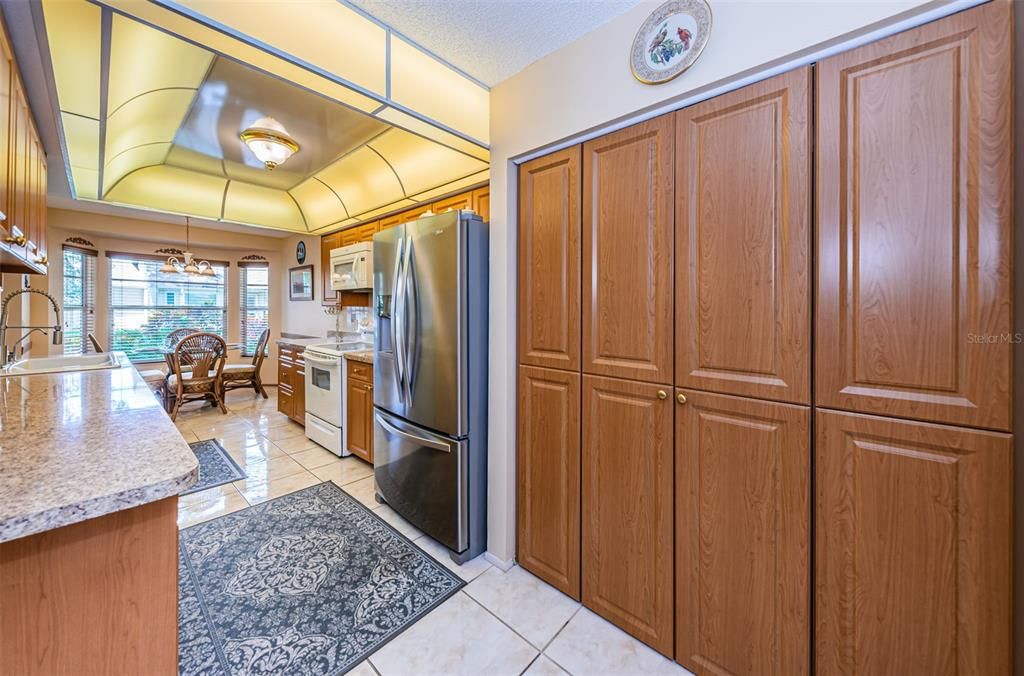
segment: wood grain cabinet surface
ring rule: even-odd
[[[584,375],[583,380],[582,485],[582,594],[584,605],[666,656],[672,657],[674,641],[673,500],[673,418],[675,403],[659,385]]]
[[[1006,434],[850,413],[818,411],[816,421],[816,662],[818,674],[1009,674],[1011,670],[1011,553],[1012,437]]]
[[[518,349],[520,364],[572,370],[580,370],[580,199],[580,146],[575,146],[523,164],[519,168],[519,232]]]
[[[372,464],[373,460],[373,443],[374,437],[372,365],[355,361],[346,360],[346,407],[345,432],[347,449],[355,455]]]
[[[587,142],[583,145],[583,372],[660,383],[673,382],[673,265],[674,117],[666,115]]]
[[[280,345],[278,352],[279,356],[278,369],[278,411],[285,414],[295,422],[301,425],[305,425],[305,371],[304,348]]]
[[[676,390],[675,488],[676,558],[676,660],[695,673],[795,676],[809,672],[810,659],[810,408],[689,390]]]
[[[1011,288],[1012,22],[1010,2],[991,2],[827,59],[818,64],[817,185],[817,402],[819,406],[1009,431],[1011,422]]]
[[[321,239],[321,253],[320,257],[322,286],[322,293],[321,297],[323,305],[335,305],[338,301],[338,291],[331,289],[331,282],[332,269],[330,257],[331,251],[342,246],[342,239],[343,233],[339,232],[323,236]]]
[[[517,469],[517,561],[522,567],[576,600],[580,600],[580,456],[581,376],[577,373],[523,366],[519,370],[518,388]]]
[[[807,404],[810,400],[811,159],[811,67],[804,67],[688,107],[675,114],[676,144],[676,260],[675,264],[676,332],[676,385],[704,390]]]

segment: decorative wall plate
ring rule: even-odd
[[[304,263],[306,258],[306,247],[305,242],[300,240],[296,247],[296,261],[300,264]]]
[[[689,68],[699,57],[707,42],[712,23],[712,12],[706,0],[670,0],[657,8],[641,26],[633,42],[630,54],[630,63],[634,77],[646,84],[660,84],[675,78]]]

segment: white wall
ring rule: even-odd
[[[325,313],[322,307],[322,295],[320,254],[320,237],[312,234],[307,236],[294,236],[284,239],[281,247],[282,275],[280,287],[283,312],[282,331],[286,333],[299,334],[324,338],[330,330],[335,330],[335,318]],[[304,265],[313,264],[314,291],[314,301],[289,301],[288,276],[288,269],[299,265],[295,255],[297,245],[301,241],[305,242],[306,254]]]
[[[634,80],[626,60],[636,30],[658,2],[645,3],[526,68],[491,90],[491,219],[489,421],[488,550],[492,557],[506,562],[514,557],[515,426],[516,182],[515,159],[645,117],[675,109],[766,76],[813,58],[820,50],[858,43],[979,3],[973,2],[907,0],[873,1],[840,0],[787,2],[712,0],[713,24],[710,40],[698,63],[671,83],[652,87]]]

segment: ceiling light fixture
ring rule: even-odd
[[[269,171],[285,162],[300,149],[298,144],[290,137],[284,127],[273,118],[267,117],[258,120],[240,134],[240,138]]]
[[[192,275],[215,276],[216,272],[208,261],[203,260],[195,263],[193,252],[190,251],[190,219],[186,216],[186,246],[183,254],[184,262],[179,261],[175,256],[169,256],[166,262],[160,269],[160,273],[176,274],[183,273]]]

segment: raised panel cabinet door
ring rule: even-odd
[[[490,221],[490,195],[489,186],[474,190],[472,194],[473,210],[479,215],[485,223]]]
[[[373,384],[366,384],[366,392],[367,402],[364,414],[364,424],[367,431],[365,444],[366,452],[366,461],[373,465],[374,460],[374,418],[373,395]]]
[[[346,437],[348,450],[365,460],[370,460],[368,441],[372,436],[372,427],[367,426],[367,409],[372,407],[372,400],[368,391],[368,385],[357,380],[348,379],[346,397]]]
[[[331,250],[342,246],[342,239],[343,233],[339,232],[322,236],[321,241],[321,253],[320,257],[321,261],[322,295],[322,305],[335,305],[339,299],[337,290],[331,290],[331,280],[332,268],[330,258],[330,254]]]
[[[582,486],[582,595],[584,605],[666,656],[673,657],[674,630],[673,463],[673,415],[675,405],[667,390],[653,384],[590,376],[583,376]]]
[[[523,366],[519,367],[517,447],[517,561],[522,567],[576,600],[580,600],[580,434],[581,378],[579,374],[559,370]]]
[[[13,121],[11,104],[12,100],[11,93],[13,68],[10,49],[7,44],[5,35],[0,35],[0,246],[4,246],[3,238],[7,236],[11,210],[10,161],[12,146]]]
[[[403,223],[402,214],[395,214],[395,215],[379,220],[379,231],[381,231],[394,227]]]
[[[824,407],[1004,430],[1011,426],[1011,164],[1012,156],[1011,3],[991,2],[822,61],[817,68],[817,237],[816,402]]]
[[[580,169],[581,147],[575,146],[523,164],[519,167],[518,312],[519,359],[522,364],[570,370],[580,370],[580,199]]]
[[[1011,674],[1012,435],[850,413],[818,411],[816,415],[815,471],[816,475],[816,666],[818,674]]]
[[[28,216],[28,168],[29,114],[25,99],[17,80],[13,77],[12,92],[12,122],[9,178],[10,202],[10,212],[7,220],[10,237],[22,236],[28,237],[26,220]],[[11,252],[22,258],[26,258],[26,245],[8,241],[6,245]]]
[[[304,365],[301,366],[297,365],[293,375],[294,389],[292,396],[292,419],[300,425],[305,425],[305,380]]]
[[[673,382],[673,270],[674,116],[666,115],[584,143],[583,150],[583,361],[583,372],[660,383]]]
[[[794,676],[810,672],[810,408],[690,390],[676,390],[675,501],[676,547],[676,660],[695,673]]]
[[[396,224],[405,224],[417,220],[427,212],[432,210],[432,204],[423,204],[423,205],[401,212],[398,216],[400,221]],[[392,226],[385,226],[383,219],[381,222],[381,229]]]
[[[437,214],[443,213],[453,210],[459,210],[472,209],[472,192],[467,192],[432,203],[432,211]]]
[[[702,102],[676,113],[676,385],[704,390],[805,404],[810,403],[811,154],[810,67],[804,67]]]

